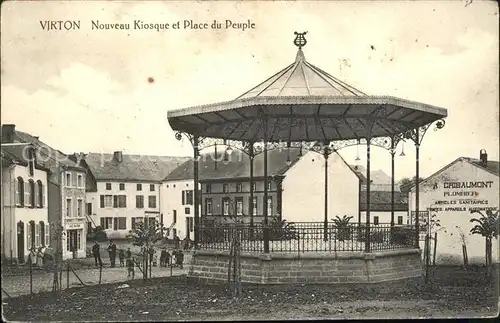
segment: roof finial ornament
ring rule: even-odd
[[[297,36],[296,37],[294,41],[294,43],[299,49],[299,50],[306,45],[307,41],[304,36],[308,33],[306,32],[308,31],[300,33],[299,32],[295,32],[293,33]]]

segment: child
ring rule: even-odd
[[[124,267],[124,264],[125,254],[123,249],[120,249],[119,252],[118,256],[119,256],[120,263],[120,267]]]
[[[135,266],[133,258],[129,257],[131,258],[127,258],[127,262],[128,278],[132,277],[132,281],[134,279],[135,275]]]

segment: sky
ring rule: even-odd
[[[16,124],[16,129],[39,136],[42,141],[66,153],[81,152],[111,152],[119,150],[132,154],[191,156],[192,149],[189,143],[176,141],[167,119],[167,111],[234,99],[294,61],[297,49],[293,43],[295,31],[307,31],[307,44],[303,49],[306,60],[369,95],[390,95],[448,109],[445,128],[437,131],[430,127],[420,148],[420,174],[425,178],[461,156],[478,158],[480,149],[486,149],[489,160],[499,160],[498,5],[493,1],[464,1],[298,1],[290,2],[266,1],[115,1],[59,2],[55,1],[3,2],[1,13],[1,124]],[[214,21],[253,22],[255,29],[225,29],[134,30],[134,19],[149,23],[171,23],[187,20],[210,24]],[[398,146],[396,178],[415,176],[415,147],[411,142]],[[372,169],[379,169],[391,174],[390,153],[375,147],[372,151]],[[43,30],[40,23],[47,20],[80,21],[80,30]],[[364,147],[351,147],[338,151],[352,165],[359,150],[360,164],[366,163]],[[101,23],[130,23],[130,30],[92,30],[92,21]],[[402,148],[406,156],[398,157]]]

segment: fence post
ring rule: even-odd
[[[435,267],[436,258],[437,244],[437,232],[435,232],[434,237],[434,244],[433,261],[433,266]]]
[[[67,271],[66,269],[67,273],[67,278],[66,276],[67,280],[66,278],[67,282],[67,290],[69,287],[69,274],[70,270],[69,261],[67,264]]]
[[[102,274],[102,263],[99,268],[99,286],[101,284]]]
[[[28,257],[29,266],[30,282],[30,296],[34,295],[33,294],[33,279],[32,268],[32,264],[31,251]]]

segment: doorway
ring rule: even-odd
[[[18,259],[18,263],[24,263],[25,252],[24,233],[25,233],[24,224],[22,221],[19,221],[17,225],[17,247]]]
[[[78,238],[78,231],[80,230],[67,230],[68,234],[68,238],[67,249],[71,252],[76,251],[79,249]]]

